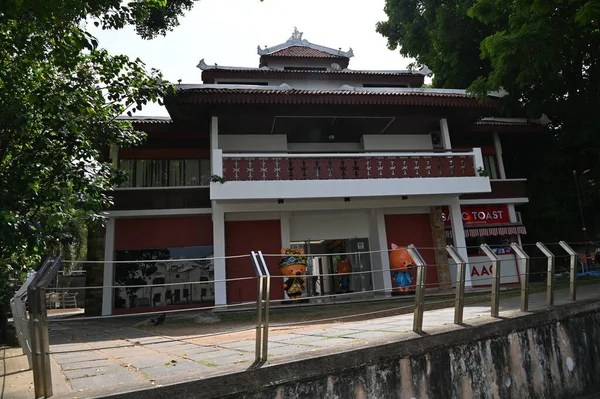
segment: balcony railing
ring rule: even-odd
[[[286,181],[319,180],[428,178],[463,177],[478,177],[477,169],[482,166],[480,148],[469,152],[391,153],[331,154],[222,154],[222,177],[227,181]]]

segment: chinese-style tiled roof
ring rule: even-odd
[[[121,120],[129,121],[133,123],[156,124],[165,124],[172,123],[171,117],[157,116],[131,116],[133,117],[125,116],[120,116],[116,119]]]
[[[477,126],[536,126],[539,124],[528,122],[514,121],[516,122],[504,121],[482,120],[479,121],[474,124]]]
[[[305,39],[302,38],[303,33],[295,29],[291,37],[284,43],[274,46],[262,49],[258,46],[258,54],[264,57],[287,57],[310,58],[349,58],[353,57],[353,53],[352,48],[345,52],[340,49],[335,49],[311,43]]]
[[[538,120],[532,120],[524,118],[484,118],[475,123],[470,130],[477,132],[490,132],[494,131],[499,132],[536,132],[543,131],[549,120],[545,120],[543,117]]]
[[[269,56],[274,57],[290,57],[313,58],[347,58],[341,55],[335,55],[330,53],[315,49],[307,47],[301,46],[292,46],[269,54]]]
[[[331,90],[311,90],[295,89],[285,85],[274,87],[222,85],[181,85],[176,97],[171,98],[172,101],[183,103],[223,103],[274,104],[342,104],[365,105],[414,105],[483,108],[492,108],[497,106],[497,98],[492,96],[480,103],[475,97],[469,95],[463,90],[425,89],[372,89],[343,86],[339,89]]]

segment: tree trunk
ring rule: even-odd
[[[435,261],[438,266],[437,267],[438,278],[440,289],[451,289],[452,287],[451,279],[448,260],[448,255],[445,249],[446,245],[446,239],[444,225],[442,217],[442,206],[431,207],[430,218],[430,225],[431,227],[434,250]]]

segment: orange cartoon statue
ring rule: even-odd
[[[307,261],[304,255],[304,249],[281,248],[282,257],[279,263],[281,274],[288,277],[283,284],[283,288],[286,292],[289,298],[293,300],[301,297],[306,285],[304,278],[307,268]]]
[[[391,246],[392,251],[390,253],[390,268],[394,271],[393,278],[395,285],[393,295],[406,295],[410,292],[412,280],[410,273],[410,270],[413,266],[413,260],[406,247],[400,247],[392,243]]]
[[[350,287],[350,274],[352,271],[352,267],[350,262],[347,257],[342,259],[337,262],[337,272],[339,276],[339,280],[341,291],[341,293],[347,293],[351,292]]]

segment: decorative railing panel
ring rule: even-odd
[[[349,179],[386,179],[409,178],[470,177],[478,176],[475,167],[475,158],[473,154],[457,155],[438,154],[429,156],[336,156],[296,156],[292,155],[280,156],[234,156],[228,155],[223,157],[223,176],[226,181],[268,181],[291,180],[326,180]]]

